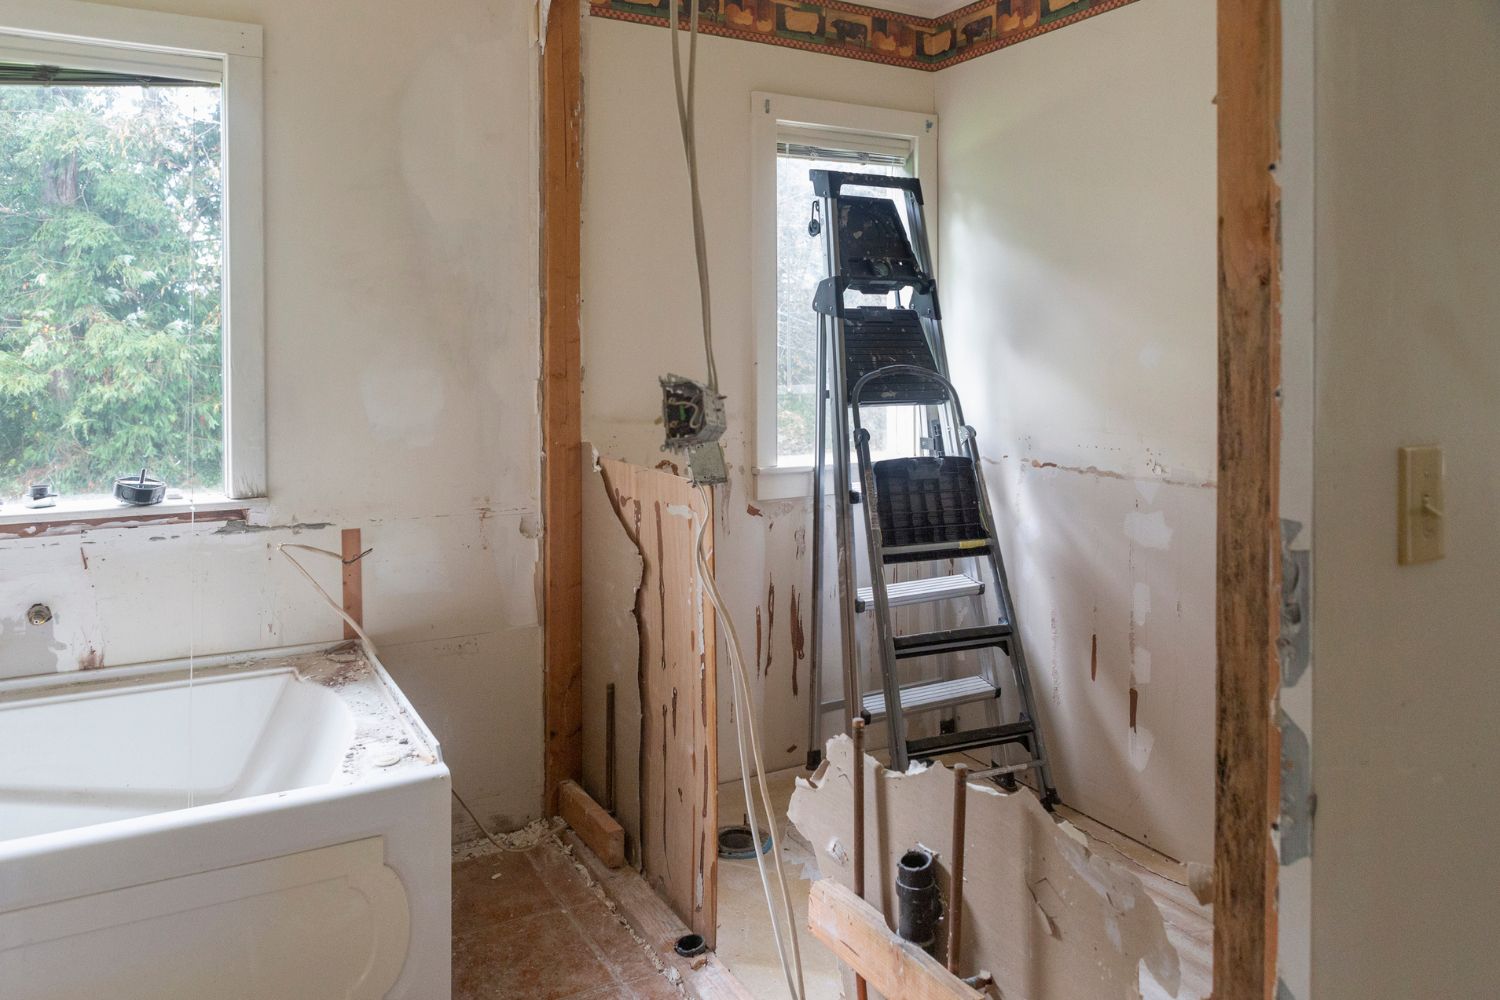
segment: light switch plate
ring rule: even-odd
[[[1441,446],[1401,447],[1398,452],[1398,561],[1402,566],[1441,560],[1445,555],[1445,509],[1443,452]]]

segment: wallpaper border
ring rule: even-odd
[[[837,0],[699,0],[702,33],[925,71],[937,71],[1130,4],[1137,0],[977,0],[940,17],[930,19]],[[666,27],[669,0],[589,0],[592,16]]]

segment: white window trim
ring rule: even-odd
[[[263,116],[262,28],[255,25],[67,0],[0,0],[0,48],[33,55],[45,51],[83,68],[141,70],[150,67],[165,75],[203,72],[220,81],[223,119],[222,173],[224,186],[223,253],[225,497],[238,500],[263,497],[267,494],[265,352]]]
[[[914,175],[923,182],[924,210],[936,265],[937,231],[938,124],[936,115],[757,92],[751,94],[751,194],[752,326],[756,340],[756,438],[755,495],[760,500],[794,499],[812,495],[811,467],[777,465],[777,369],[776,198],[777,140],[782,129],[789,126],[898,138],[910,141],[915,151]]]

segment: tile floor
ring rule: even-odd
[[[530,850],[485,853],[455,862],[453,869],[453,1000],[637,1000],[680,999],[681,993],[659,973],[643,945],[639,944],[557,846],[546,840]]]

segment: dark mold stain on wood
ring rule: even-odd
[[[766,677],[770,675],[774,650],[775,591],[773,578],[768,578],[768,590],[766,606],[767,610],[766,633],[767,637],[764,673]]]
[[[755,611],[756,633],[755,662],[757,675],[758,677],[762,672],[762,650],[763,644],[762,615],[762,609],[758,606]]]
[[[1091,667],[1090,671],[1091,677],[1091,681],[1096,681],[1098,672],[1098,638],[1097,633],[1092,635],[1091,646]]]
[[[1138,690],[1133,686],[1129,692],[1129,728],[1134,733],[1137,729],[1137,720],[1139,696]]]
[[[800,600],[795,586],[791,588],[790,609],[790,625],[792,644],[791,685],[794,698],[799,694],[798,673],[798,663],[804,659],[806,655],[804,630],[800,606]]]
[[[747,504],[746,511],[748,516],[755,517],[759,517],[763,516],[763,511],[758,507],[752,504]]]

